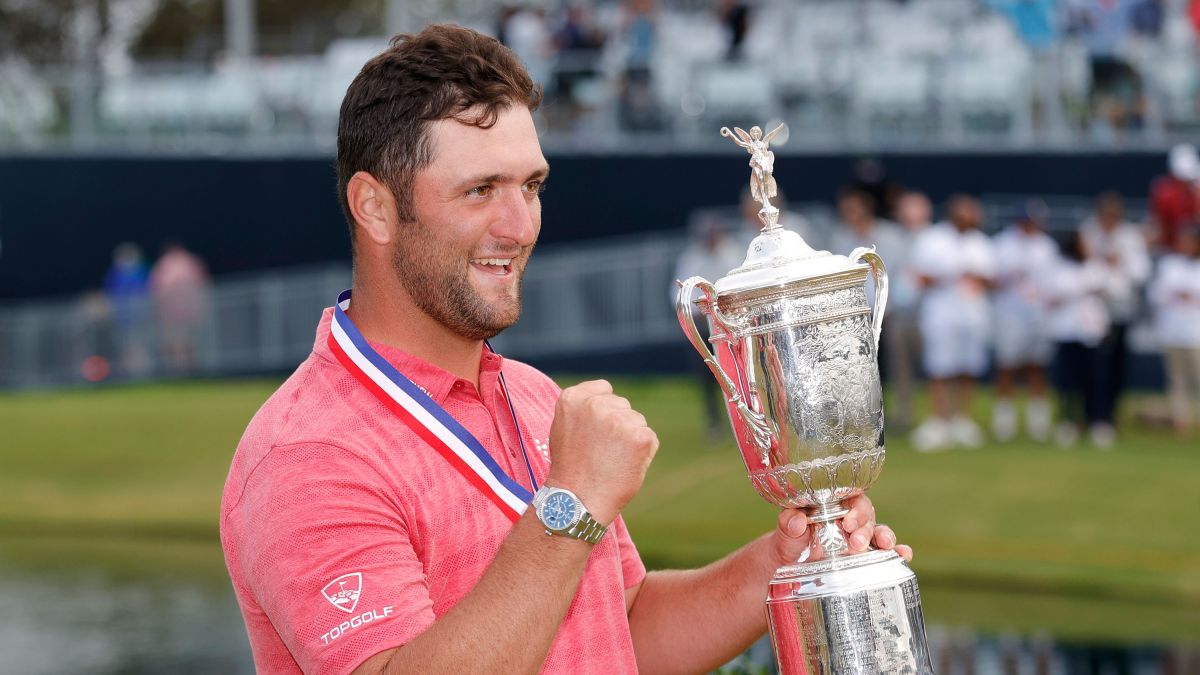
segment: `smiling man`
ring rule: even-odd
[[[737,654],[766,630],[763,595],[773,570],[797,559],[808,544],[804,513],[784,510],[777,529],[704,569],[647,573],[619,513],[639,489],[659,442],[644,418],[602,380],[561,389],[537,370],[493,353],[485,341],[514,323],[520,314],[520,281],[541,227],[540,196],[549,171],[531,118],[541,93],[512,53],[493,39],[455,26],[431,26],[416,36],[402,36],[366,66],[347,90],[338,126],[338,187],[353,243],[354,287],[321,317],[312,354],[255,415],[237,449],[222,500],[221,536],[259,673],[559,673],[706,672]],[[844,520],[854,549],[895,546],[893,532],[874,523],[874,509],[864,496]]]

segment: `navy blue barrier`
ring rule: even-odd
[[[349,258],[348,239],[335,194],[334,164],[331,157],[34,157],[0,157],[0,300],[66,294],[100,286],[114,246],[123,240],[140,243],[152,259],[165,239],[177,238],[203,257],[215,275]],[[694,208],[733,204],[747,179],[745,158],[731,151],[693,155],[551,155],[552,177],[544,201],[542,243],[558,243],[627,233],[681,228]],[[893,154],[880,156],[894,181],[926,191],[937,201],[954,192],[1090,196],[1114,188],[1131,197],[1144,197],[1150,181],[1166,167],[1160,152],[1044,154],[993,153]],[[832,200],[859,154],[779,155],[776,164],[780,186],[796,201]]]

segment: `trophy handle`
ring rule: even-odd
[[[721,313],[716,301],[716,293],[712,284],[701,277],[695,276],[682,282],[676,281],[679,288],[676,305],[677,317],[683,331],[715,377],[725,396],[727,403],[734,406],[742,419],[750,429],[753,440],[760,449],[770,448],[771,431],[764,415],[749,408],[735,382],[722,368],[696,327],[693,314],[692,292],[697,289],[701,291],[706,302],[702,309],[726,335],[732,342],[735,331],[731,321]]]
[[[872,325],[876,349],[879,349],[883,320],[887,301],[889,284],[886,269],[883,261],[873,246],[869,248],[863,247],[856,248],[849,255],[849,259],[853,262],[864,261],[870,266],[875,278],[875,302]]]

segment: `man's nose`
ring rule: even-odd
[[[492,234],[498,238],[509,239],[521,246],[531,246],[536,239],[540,220],[540,206],[537,200],[530,200],[522,189],[505,190],[499,205],[500,211],[492,227]]]

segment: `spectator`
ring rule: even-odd
[[[1060,0],[987,0],[988,6],[1005,15],[1012,23],[1019,37],[1028,49],[1033,61],[1033,95],[1039,109],[1036,117],[1044,128],[1056,133],[1063,129],[1064,123],[1061,95],[1061,80],[1058,48],[1062,21]]]
[[[620,113],[623,124],[627,129],[641,131],[661,129],[662,125],[652,86],[652,64],[658,41],[658,10],[656,0],[626,0],[621,9],[621,41],[624,48],[625,59],[620,98]]]
[[[916,240],[912,254],[913,266],[924,292],[919,319],[923,344],[924,364],[930,383],[932,415],[912,432],[914,447],[920,451],[935,451],[955,445],[976,447],[982,443],[982,431],[969,415],[971,400],[976,381],[986,370],[990,313],[987,291],[993,277],[993,254],[990,240],[979,230],[983,211],[977,200],[961,195],[951,198],[947,206],[948,222],[929,227]]]
[[[177,242],[172,241],[167,244],[162,255],[150,271],[149,286],[156,313],[160,352],[168,372],[175,376],[195,372],[198,337],[208,310],[208,296],[209,278],[203,262]]]
[[[716,282],[742,263],[746,255],[746,248],[738,245],[729,228],[716,218],[700,218],[691,229],[687,246],[676,262],[675,279],[685,280],[693,276],[700,276],[711,282]],[[717,382],[705,363],[690,352],[687,361],[698,380],[705,413],[709,440],[714,441],[723,437],[724,431],[723,397]],[[707,340],[711,334],[709,324],[695,313],[697,327],[702,337]],[[675,304],[676,297],[674,286],[670,303]]]
[[[718,0],[715,10],[721,24],[725,29],[728,39],[728,44],[725,54],[726,60],[733,61],[739,60],[744,56],[743,47],[749,26],[750,18],[750,6],[743,0]]]
[[[1132,11],[1140,0],[1074,0],[1070,15],[1070,24],[1082,37],[1088,53],[1091,76],[1089,95],[1094,130],[1123,129],[1140,126],[1144,107],[1141,76],[1120,54],[1132,26]]]
[[[1057,442],[1065,448],[1077,442],[1082,430],[1104,423],[1102,380],[1102,355],[1099,348],[1108,328],[1108,314],[1104,298],[1107,288],[1107,272],[1102,262],[1089,256],[1085,240],[1079,233],[1072,233],[1062,241],[1060,257],[1044,276],[1043,289],[1047,303],[1050,334],[1056,343],[1055,378],[1061,404],[1060,421],[1055,433]],[[1096,443],[1101,448],[1110,447],[1111,443]]]
[[[550,83],[550,77],[554,54],[554,44],[542,10],[535,7],[520,7],[511,13],[503,23],[504,44],[510,48],[525,65],[531,78],[544,87]]]
[[[889,177],[883,163],[877,159],[866,157],[856,161],[853,168],[852,179],[849,187],[859,190],[868,194],[874,199],[875,213],[878,218],[892,219],[896,201],[902,192],[901,186]]]
[[[874,199],[868,194],[852,188],[842,190],[838,198],[838,209],[841,222],[833,231],[830,242],[830,252],[846,255],[856,248],[874,246],[886,265],[900,264],[907,251],[904,234],[896,224],[876,217]],[[873,307],[874,301],[874,285],[868,285],[868,297]]]
[[[147,272],[141,248],[136,243],[126,242],[115,247],[113,254],[113,262],[105,276],[104,285],[105,294],[112,308],[113,327],[118,351],[118,367],[122,376],[135,376],[144,374],[149,368],[149,354],[145,344],[148,306],[147,290]]]
[[[545,112],[549,120],[567,128],[576,129],[591,105],[586,92],[587,83],[599,78],[601,67],[600,63],[605,37],[595,22],[587,2],[577,1],[571,3],[563,13],[561,22],[552,35],[557,55],[554,71],[553,94],[561,109],[560,118],[554,119],[556,106],[547,105]]]
[[[1174,251],[1179,233],[1184,228],[1196,222],[1200,207],[1200,155],[1192,144],[1182,143],[1171,148],[1168,157],[1169,173],[1156,179],[1151,185],[1150,196],[1150,219],[1149,226],[1151,241],[1163,253]]]
[[[1103,395],[1099,420],[1089,428],[1093,443],[1102,446],[1111,445],[1115,438],[1114,418],[1119,399],[1125,387],[1128,328],[1137,317],[1139,294],[1150,273],[1150,263],[1144,235],[1140,228],[1124,219],[1124,204],[1120,194],[1107,192],[1098,197],[1095,215],[1082,224],[1081,232],[1087,251],[1106,267],[1108,282],[1106,300],[1110,329],[1101,346],[1101,386]]]
[[[1174,428],[1182,434],[1190,433],[1196,421],[1200,421],[1200,231],[1194,227],[1181,232],[1179,239],[1178,253],[1166,256],[1161,261],[1149,294],[1155,310],[1155,325],[1158,341],[1163,350],[1166,366],[1171,417]]]
[[[896,215],[902,230],[903,251],[895,260],[885,259],[889,275],[890,286],[883,338],[888,355],[886,374],[894,396],[888,415],[889,424],[900,430],[906,430],[913,424],[916,370],[921,344],[917,315],[920,293],[917,276],[913,269],[911,259],[913,243],[931,224],[932,208],[929,199],[921,192],[906,192],[897,200]]]
[[[1053,357],[1053,345],[1045,327],[1044,304],[1037,277],[1054,264],[1058,256],[1058,245],[1043,231],[1049,209],[1043,200],[1031,199],[1024,203],[1016,223],[1006,228],[995,238],[996,272],[996,290],[994,299],[996,380],[996,398],[993,409],[992,431],[997,440],[1008,441],[1014,439],[1018,430],[1017,410],[1013,400],[1018,378],[1023,380],[1028,389],[1026,409],[1026,428],[1030,437],[1038,441],[1048,441],[1051,424],[1051,410],[1047,399],[1046,370]]]

